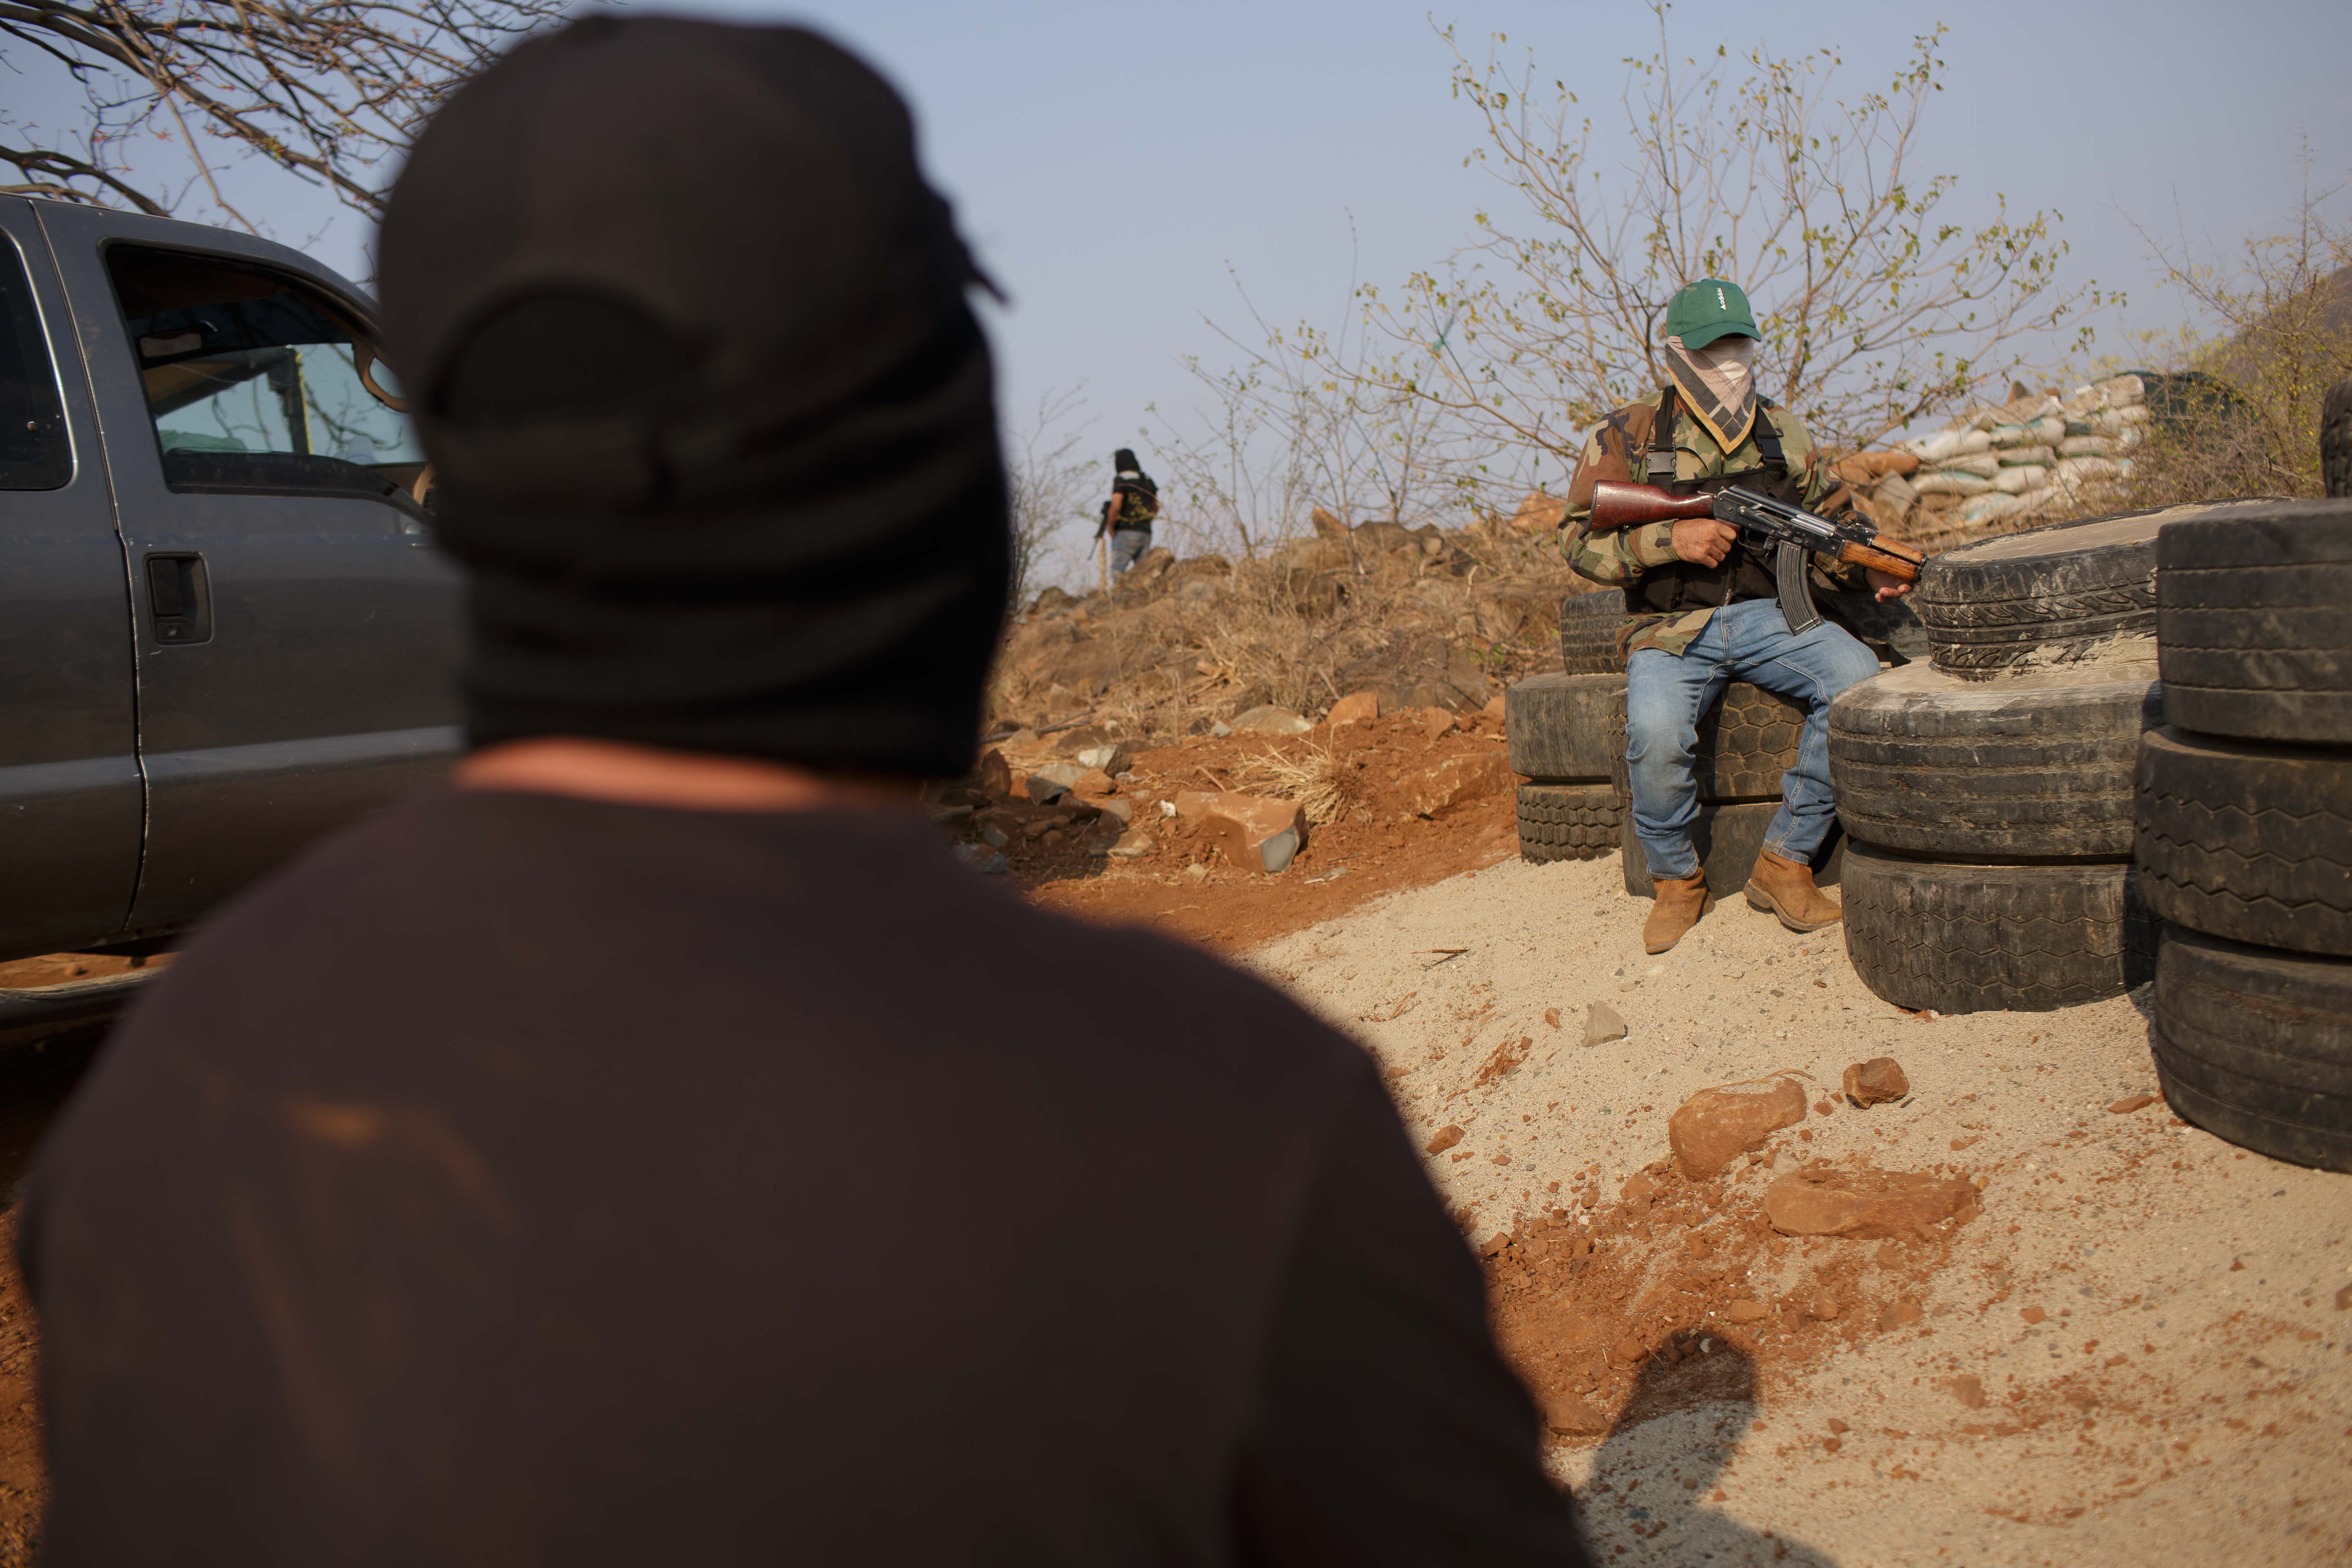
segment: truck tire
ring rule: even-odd
[[[2099,645],[2120,637],[2152,634],[2155,628],[2156,535],[2163,522],[2203,509],[2134,511],[2054,524],[1969,543],[1931,558],[1920,573],[1913,601],[1927,629],[1934,664],[1951,672],[1988,676],[2029,661],[2060,663],[2080,658]]]
[[[2352,956],[2352,752],[2260,745],[2158,729],[2142,738],[2137,773],[2138,855],[2146,897],[2157,913],[2178,925],[2237,942],[2328,956]]]
[[[2163,723],[2164,692],[2150,664],[2110,669],[2130,677],[2063,685],[2051,677],[2025,677],[1994,685],[1968,681],[1921,664],[1890,671],[1844,690],[1829,710],[1829,755],[1838,815],[1846,831],[1862,842],[1916,855],[1961,859],[2129,858],[2134,845],[2134,775],[2142,731]]]
[[[1623,811],[1612,786],[1529,783],[1518,785],[1517,809],[1521,858],[1533,862],[1593,859],[1619,848]]]
[[[1560,643],[1564,673],[1571,675],[1623,674],[1626,666],[1619,636],[1627,620],[1622,594],[1612,590],[1569,595],[1563,602],[1560,618]]]
[[[2352,744],[2352,500],[2245,503],[2165,527],[2159,543],[2158,631],[2169,721],[2182,729],[2209,734],[2288,742]]]
[[[1703,805],[1780,798],[1783,774],[1797,762],[1806,712],[1798,702],[1744,681],[1727,682],[1717,704],[1702,717],[1697,727],[1697,749],[1691,766]],[[1626,697],[1622,683],[1616,692],[1610,730],[1612,741],[1612,776],[1621,795],[1630,799],[1629,765],[1626,759]]]
[[[2155,921],[2139,902],[2128,862],[2009,865],[1906,859],[1856,843],[1845,855],[1843,900],[1847,950],[1857,973],[1874,994],[1900,1007],[1951,1014],[1994,1010],[2043,1011],[2119,994],[2150,977],[2154,960]]]
[[[1610,780],[1624,748],[1619,721],[1626,682],[1623,675],[1573,675],[1546,674],[1518,681],[1506,690],[1506,729],[1509,765],[1517,774],[1546,782],[1591,782]]]
[[[1735,897],[1750,878],[1770,822],[1780,807],[1777,801],[1701,805],[1692,830],[1693,847],[1699,858],[1708,889],[1719,902]],[[1630,805],[1623,809],[1623,882],[1629,895],[1654,898],[1655,887],[1635,834]],[[1835,829],[1813,862],[1816,886],[1836,886],[1843,874],[1846,838]]]
[[[2281,1160],[2337,1171],[2352,1171],[2352,962],[2302,956],[2237,944],[2210,935],[2167,928],[2158,966],[2151,1044],[2165,1099],[2178,1115],[2231,1142]]]

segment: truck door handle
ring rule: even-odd
[[[213,617],[205,563],[200,552],[148,553],[144,564],[156,642],[176,647],[209,642],[213,634]]]

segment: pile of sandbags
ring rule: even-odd
[[[1915,494],[1921,522],[1971,525],[2069,510],[2114,499],[2132,468],[2126,453],[2140,441],[2149,415],[2140,377],[2129,374],[2079,387],[2063,398],[2053,393],[2033,394],[1966,413],[1932,436],[1900,444],[1897,449],[1916,456],[1920,466],[1905,482]]]

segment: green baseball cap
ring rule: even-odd
[[[1679,337],[1685,350],[1698,350],[1724,337],[1736,335],[1760,338],[1748,298],[1737,284],[1720,279],[1705,279],[1685,286],[1672,298],[1665,317],[1664,335],[1668,338]]]

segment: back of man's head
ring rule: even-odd
[[[422,135],[391,196],[379,258],[388,342],[435,471],[441,541],[469,571],[472,643],[465,693],[474,743],[571,734],[879,775],[952,775],[970,764],[987,662],[1003,615],[1010,554],[988,349],[964,295],[978,276],[942,201],[922,179],[906,106],[881,78],[837,47],[800,29],[596,17],[522,45],[457,94]]]

